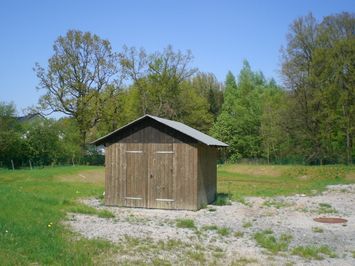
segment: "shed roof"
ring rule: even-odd
[[[180,122],[175,121],[162,118],[156,116],[148,115],[144,115],[136,120],[110,133],[92,142],[92,144],[99,145],[103,144],[107,139],[113,135],[118,133],[124,129],[140,121],[149,117],[150,118],[175,130],[188,136],[200,142],[209,146],[227,147],[228,145],[214,138],[195,129]]]

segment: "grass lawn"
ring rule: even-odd
[[[65,219],[68,212],[79,212],[108,218],[113,216],[110,212],[101,213],[95,209],[78,203],[77,199],[87,197],[99,197],[104,191],[104,167],[78,166],[76,167],[60,167],[29,170],[0,170],[0,259],[1,265],[19,265],[35,263],[41,264],[74,265],[90,265],[103,264],[105,259],[116,247],[106,241],[83,239],[66,229],[61,222]],[[322,190],[329,184],[355,183],[355,167],[339,166],[309,167],[301,166],[267,166],[245,165],[224,165],[218,167],[218,192],[231,194],[234,199],[246,196],[263,196],[286,195],[297,193],[309,193],[313,190]]]
[[[330,166],[292,166],[288,165],[284,166],[260,165],[232,165],[226,164],[218,167],[218,192],[229,194],[232,199],[237,200],[241,199],[246,196],[260,196],[265,197],[282,195],[303,194],[310,194],[325,190],[326,185],[355,183],[355,166],[334,165]]]
[[[67,265],[91,265],[96,264],[95,259],[110,248],[110,244],[105,241],[80,239],[72,233],[65,229],[61,222],[65,217],[67,212],[77,209],[81,212],[91,212],[95,215],[95,210],[82,206],[74,201],[78,198],[103,195],[103,183],[97,184],[85,182],[65,182],[58,180],[55,176],[72,175],[84,170],[98,170],[102,171],[102,167],[78,167],[65,167],[47,168],[35,170],[0,170],[0,201],[1,205],[0,218],[0,259],[1,265],[26,265],[31,263]]]

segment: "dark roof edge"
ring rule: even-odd
[[[145,115],[125,125],[120,128],[115,130],[100,138],[90,143],[90,144],[99,145],[103,144],[104,139],[105,139],[124,129],[135,123],[148,117],[159,123],[164,125],[175,130],[176,131],[181,133],[194,139],[199,142],[211,147],[228,147],[228,145],[222,142],[221,141],[222,144],[220,145],[210,144],[203,141],[202,140],[188,134],[174,127],[172,127],[158,120],[159,117],[155,117],[148,114]],[[198,130],[191,128],[194,130],[198,131]],[[190,126],[185,125],[185,126],[189,127]],[[211,137],[207,135],[208,137],[213,138]],[[175,122],[177,121],[172,121]]]

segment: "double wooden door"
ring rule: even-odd
[[[173,143],[149,143],[145,144],[141,143],[127,144],[127,148],[125,153],[126,159],[125,169],[126,173],[125,188],[125,205],[133,207],[162,208],[174,208],[175,196],[174,188],[175,178],[174,164],[175,155]]]

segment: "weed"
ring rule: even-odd
[[[217,210],[214,208],[208,208],[208,211],[211,212],[215,212]]]
[[[257,260],[255,259],[253,259],[242,257],[235,260],[230,264],[233,266],[242,266],[254,263],[257,263]]]
[[[312,231],[315,233],[323,233],[324,231],[322,228],[318,227],[312,227]]]
[[[252,227],[252,223],[250,222],[246,222],[241,226],[244,228],[248,228]]]
[[[214,225],[205,225],[207,226],[203,226],[202,229],[205,230],[213,230],[217,231],[218,230],[218,226]]]
[[[191,259],[200,263],[203,264],[206,262],[206,259],[203,252],[199,251],[188,251],[187,254],[187,256]]]
[[[353,251],[352,252],[352,257],[355,258],[355,250]]]
[[[107,210],[100,210],[98,213],[98,217],[103,218],[113,218],[115,217],[113,213]]]
[[[330,205],[331,204],[325,203],[319,203],[319,205],[318,210],[317,210],[319,214],[326,214],[333,213],[337,213],[339,212]]]
[[[176,226],[179,228],[185,228],[192,229],[196,229],[196,227],[194,221],[191,219],[177,219],[176,222]]]
[[[261,232],[257,232],[254,236],[255,241],[256,240],[258,244],[272,253],[275,254],[281,251],[285,251],[287,250],[292,238],[292,236],[286,234],[282,234],[279,239],[276,238],[271,230],[265,230]]]
[[[231,204],[229,195],[226,193],[218,193],[216,198],[215,205],[221,206],[225,205],[229,205]]]
[[[158,258],[154,258],[152,261],[152,265],[163,266],[169,266],[172,264],[169,261]],[[143,261],[143,265],[146,265],[145,261],[144,263]]]
[[[235,233],[234,231],[234,237],[235,237],[239,238],[244,236],[244,232],[240,231],[236,231]]]
[[[290,205],[289,203],[283,200],[281,200],[271,199],[266,201],[262,204],[265,206],[270,207],[274,207],[278,209],[286,207],[289,207]]]
[[[293,255],[297,255],[308,259],[312,259],[321,260],[323,259],[322,254],[328,256],[335,259],[336,255],[328,246],[318,246],[320,247],[314,246],[298,246],[293,249],[292,252]]]
[[[217,229],[218,234],[222,236],[226,236],[230,234],[231,232],[232,231],[228,228],[226,227],[222,227]]]

